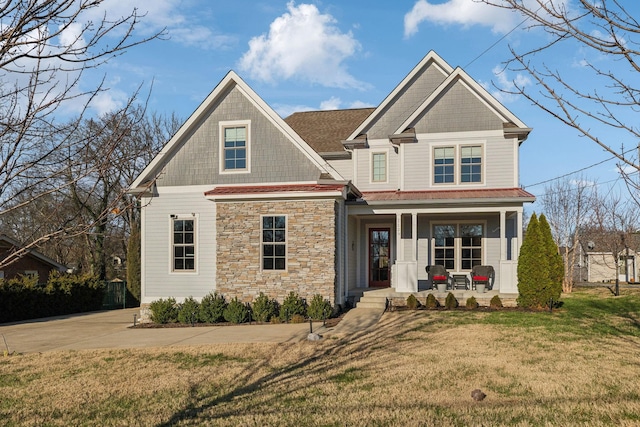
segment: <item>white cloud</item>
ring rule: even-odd
[[[320,102],[320,109],[323,110],[335,110],[339,109],[342,102],[339,98],[335,97],[331,97],[330,99]]]
[[[358,81],[347,71],[344,61],[351,57],[361,48],[360,44],[353,36],[351,32],[343,33],[336,25],[336,21],[330,14],[321,14],[314,4],[301,4],[297,7],[293,1],[287,4],[288,11],[273,21],[267,34],[252,38],[249,42],[249,49],[242,57],[239,63],[240,68],[249,73],[253,78],[271,83],[279,79],[297,79],[330,87],[363,89],[368,86]]]
[[[477,0],[449,0],[443,3],[432,4],[427,0],[418,0],[404,18],[404,35],[408,38],[418,32],[419,25],[424,22],[429,22],[441,25],[461,25],[466,27],[474,25],[480,25],[490,27],[493,32],[503,34],[509,32],[522,22],[524,16],[507,8],[492,6]],[[553,7],[558,10],[566,9],[571,10],[571,0],[554,0]],[[520,0],[528,9],[535,11],[540,11],[540,5],[539,0]],[[498,4],[500,0],[492,0]],[[547,15],[547,19],[553,19]]]

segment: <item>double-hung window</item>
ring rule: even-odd
[[[188,219],[184,219],[177,217],[172,217],[173,224],[172,243],[173,271],[179,272],[190,271],[195,271],[195,220],[192,218]]]
[[[454,163],[455,155],[455,147],[438,147],[434,149],[434,183],[437,184],[454,183],[455,175],[455,167]]]
[[[262,216],[262,266],[263,270],[286,270],[286,227],[287,221],[286,216],[278,215],[274,216]]]
[[[387,182],[387,152],[374,152],[371,156],[371,181],[375,183],[382,183]]]
[[[250,121],[233,121],[229,122],[220,122],[220,137],[221,141],[220,154],[220,162],[221,172],[225,173],[242,172],[249,172],[250,161],[249,157],[250,149]]]
[[[433,153],[433,184],[457,184],[482,183],[482,167],[483,147],[480,145],[473,145],[456,146],[435,147]]]
[[[442,265],[450,271],[467,271],[471,270],[473,266],[482,265],[483,256],[482,251],[482,241],[484,229],[484,225],[480,223],[451,223],[447,224],[437,224],[433,225],[434,256],[433,264]]]
[[[482,146],[461,146],[461,183],[480,183],[482,180]]]

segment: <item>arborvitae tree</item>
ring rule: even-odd
[[[544,247],[544,252],[547,254],[549,267],[549,278],[551,287],[549,290],[548,300],[552,298],[556,301],[559,299],[562,292],[562,285],[564,277],[564,263],[562,257],[558,251],[558,247],[553,238],[550,226],[544,214],[541,214],[539,218],[539,227]]]
[[[549,264],[548,257],[544,250],[544,245],[541,234],[540,227],[536,214],[534,212],[530,219],[520,252],[517,271],[518,275],[518,287],[519,295],[517,301],[519,306],[533,308],[544,307],[548,301],[547,290],[551,287],[549,276]]]
[[[141,238],[139,225],[137,221],[134,221],[131,225],[131,231],[128,242],[127,249],[127,266],[126,270],[127,274],[127,287],[128,291],[135,300],[134,303],[128,305],[136,306],[140,304],[141,294]]]

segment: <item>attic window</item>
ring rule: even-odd
[[[250,160],[250,121],[231,121],[227,122],[220,122],[220,169],[221,173],[228,173],[249,172]]]

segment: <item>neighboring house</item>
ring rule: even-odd
[[[319,293],[333,304],[342,304],[352,290],[390,286],[401,292],[415,292],[429,286],[426,265],[443,264],[453,273],[468,273],[475,264],[492,264],[496,271],[495,289],[503,293],[517,293],[517,258],[522,239],[523,203],[534,202],[534,196],[518,187],[519,147],[531,130],[461,69],[454,69],[431,51],[376,108],[296,113],[284,120],[236,74],[230,71],[130,187],[142,197],[142,304],[166,297],[201,297],[213,291],[249,302],[262,292],[281,301],[291,290],[308,299]]]
[[[595,246],[592,241],[586,244],[579,242],[576,246],[577,253],[575,257],[575,263],[573,267],[574,275],[574,279],[576,283],[583,282],[588,282],[595,283],[604,282],[608,283],[615,282],[617,276],[619,281],[624,282],[637,282],[640,265],[636,261],[638,257],[637,252],[630,248],[623,249],[619,252],[617,264],[612,252],[597,251]],[[572,250],[571,248],[568,253],[571,254]]]
[[[29,249],[18,259],[7,266],[0,268],[0,279],[11,279],[23,275],[28,275],[37,276],[40,282],[46,282],[51,271],[67,272],[67,267],[40,253],[33,249]],[[0,235],[0,259],[4,259],[10,254],[21,250],[21,244],[5,235]]]

